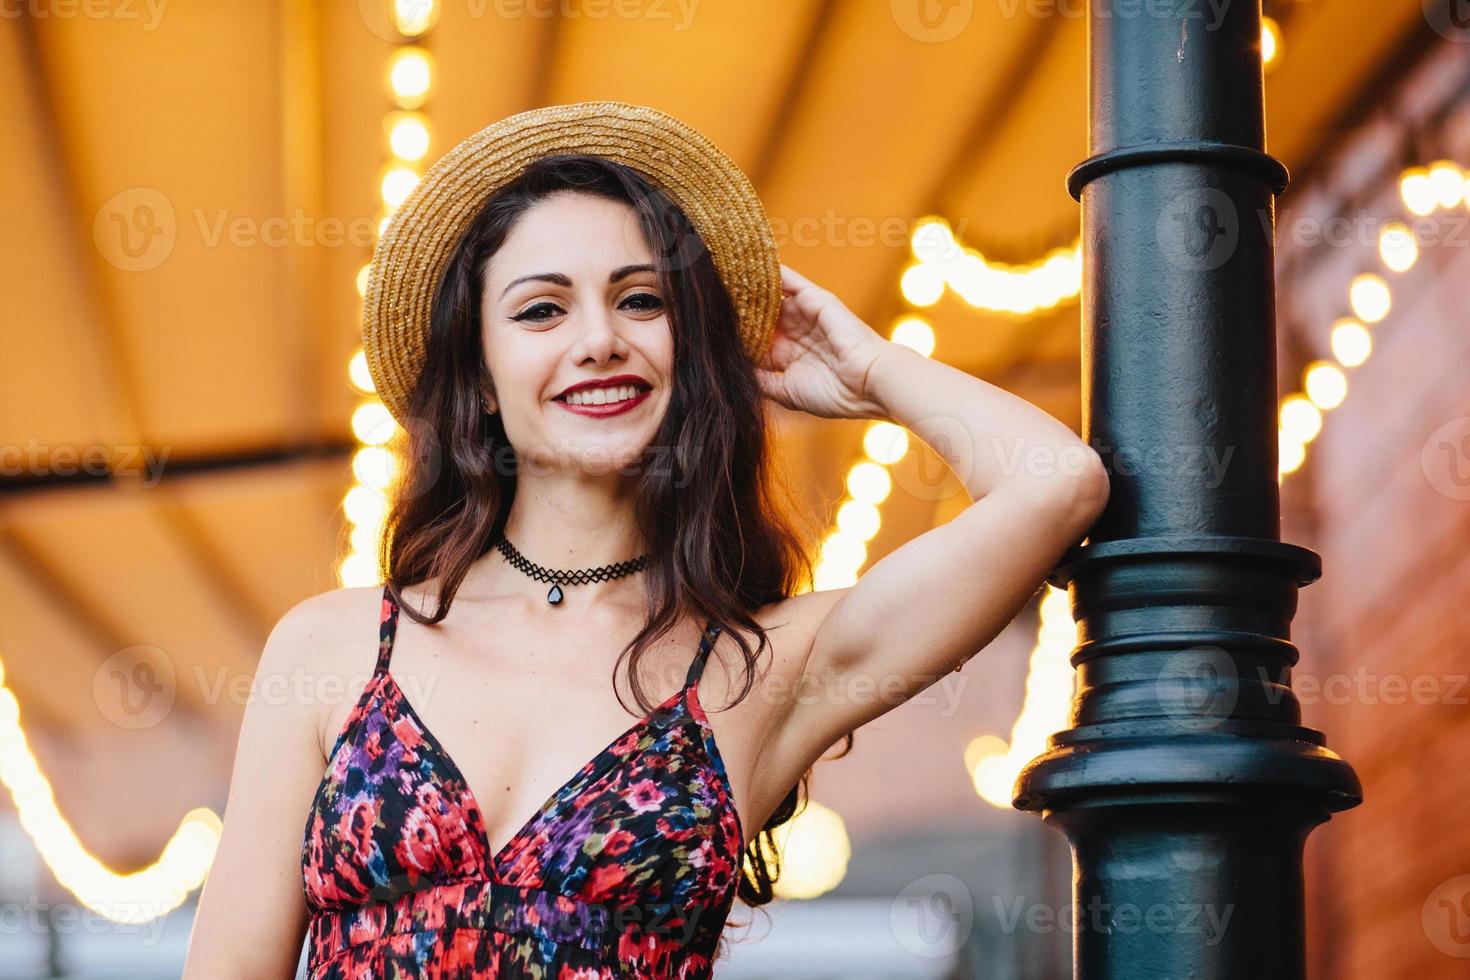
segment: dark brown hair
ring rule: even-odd
[[[636,519],[649,546],[644,578],[648,622],[620,654],[613,676],[625,658],[638,705],[652,709],[638,681],[637,665],[644,650],[690,613],[720,625],[743,651],[745,680],[736,703],[750,693],[759,654],[769,641],[750,611],[793,594],[810,577],[809,526],[799,528],[779,486],[768,436],[767,405],[736,329],[736,309],[701,238],[678,205],[634,170],[597,156],[561,154],[541,158],[483,205],[451,252],[434,294],[425,365],[409,400],[402,471],[395,480],[379,559],[395,599],[411,619],[430,624],[442,621],[470,565],[489,551],[504,526],[515,490],[515,460],[499,415],[484,412],[480,393],[494,391],[482,349],[481,305],[487,264],[524,212],[552,193],[571,191],[622,201],[635,209],[655,260],[674,338],[674,384],[666,417],[636,471]],[[812,770],[808,768],[744,853],[737,895],[753,907],[769,903],[780,871],[772,832],[802,807]],[[431,617],[402,602],[402,587],[439,578],[438,608]],[[758,638],[754,651],[744,633]]]

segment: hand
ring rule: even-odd
[[[767,358],[755,369],[764,394],[784,407],[826,418],[881,418],[887,415],[868,394],[868,376],[877,358],[891,346],[831,293],[781,264],[783,300]]]

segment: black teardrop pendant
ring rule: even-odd
[[[559,585],[554,584],[548,593],[547,600],[551,605],[559,605],[563,600],[563,592]]]

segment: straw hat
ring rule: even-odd
[[[375,248],[367,279],[363,309],[363,342],[368,368],[379,397],[401,424],[406,417],[409,397],[423,367],[434,290],[446,259],[486,199],[520,175],[533,160],[552,153],[591,153],[636,169],[684,211],[710,251],[715,266],[737,309],[739,334],[748,356],[758,363],[766,354],[781,302],[780,262],[771,226],[748,178],[706,137],[670,115],[651,108],[614,101],[591,101],[542,108],[506,117],[464,140],[433,164],[391,218]]]

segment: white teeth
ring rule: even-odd
[[[567,395],[565,399],[567,404],[576,405],[602,405],[630,399],[636,396],[640,389],[632,385],[616,386],[580,390]]]

